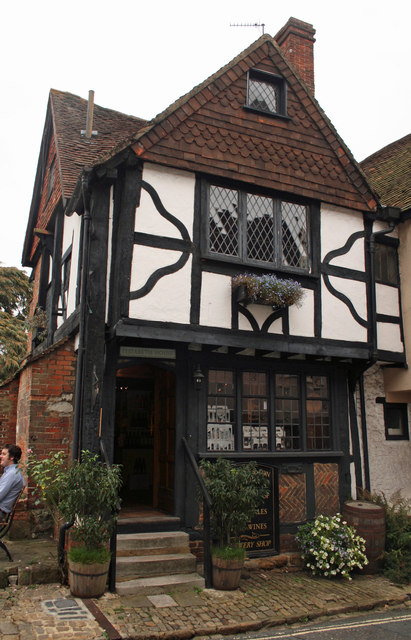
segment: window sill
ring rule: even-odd
[[[239,452],[229,451],[215,451],[199,452],[199,458],[211,458],[222,457],[240,459],[248,458],[259,459],[263,459],[296,458],[300,459],[319,458],[340,458],[344,456],[344,451],[332,450],[326,451],[322,450],[304,451],[295,451],[284,450],[280,451],[243,451]]]
[[[258,109],[255,108],[244,104],[243,108],[247,111],[260,115],[271,118],[277,118],[288,121],[291,121],[291,117],[287,115],[279,113],[271,112]]]

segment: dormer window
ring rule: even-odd
[[[278,116],[286,116],[286,85],[285,81],[282,77],[251,68],[248,73],[247,96],[246,108],[265,113]]]

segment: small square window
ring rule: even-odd
[[[384,398],[377,398],[375,402],[383,404],[384,410],[385,435],[387,440],[409,440],[408,415],[408,408],[406,403],[387,403]]]
[[[246,106],[250,109],[274,115],[286,116],[286,87],[284,79],[282,77],[257,70],[250,70],[248,74],[248,81]]]

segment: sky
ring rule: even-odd
[[[95,90],[95,104],[149,120],[227,63],[257,39],[263,33],[263,26],[230,26],[264,24],[264,33],[274,36],[291,16],[309,23],[317,30],[314,51],[316,98],[357,161],[410,133],[411,95],[410,69],[411,51],[411,3],[407,0],[289,0],[280,3],[273,0],[208,0],[202,3],[191,0],[68,0],[7,0],[0,7],[0,53],[1,67],[0,134],[1,156],[0,183],[2,191],[1,212],[0,265],[21,267],[21,258],[50,88],[73,93],[87,99],[89,90]]]

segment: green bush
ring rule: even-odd
[[[119,504],[119,489],[121,485],[121,469],[119,465],[110,466],[100,461],[98,456],[88,451],[82,451],[81,460],[72,462],[65,475],[64,485],[60,490],[59,509],[65,519],[69,521],[74,517],[74,525],[70,533],[73,540],[77,541],[88,550],[92,550],[104,548],[110,540]]]
[[[385,552],[382,560],[383,574],[390,580],[394,582],[407,584],[411,582],[411,518],[410,501],[401,496],[401,492],[396,492],[389,502],[384,493],[378,494],[373,494],[363,491],[361,497],[367,500],[384,507],[386,524],[386,531]]]
[[[111,556],[110,551],[106,548],[91,549],[87,549],[84,547],[73,547],[70,549],[69,556],[71,561],[83,564],[105,563],[109,561]]]
[[[258,506],[262,503],[268,492],[269,482],[263,470],[258,469],[256,464],[252,462],[237,465],[225,458],[219,458],[214,462],[207,460],[202,461],[200,467],[204,474],[204,481],[212,501],[211,518],[212,532],[218,546],[222,548],[238,544],[240,535],[244,532],[248,522],[253,516]]]

